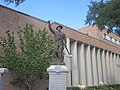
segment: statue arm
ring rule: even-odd
[[[66,35],[64,33],[64,42],[66,46]]]
[[[50,31],[54,34],[55,34],[54,30],[52,28],[50,23],[48,23],[48,27]]]

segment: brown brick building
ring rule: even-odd
[[[106,30],[101,31],[100,32],[96,26],[90,26],[82,28],[79,30],[75,30],[66,26],[63,25],[63,29],[62,32],[66,34],[67,43],[67,47],[73,56],[72,58],[67,57],[68,54],[67,54],[65,49],[65,58],[64,62],[65,62],[67,67],[69,68],[69,72],[67,76],[67,86],[73,86],[84,85],[88,86],[95,85],[99,85],[100,82],[102,82],[106,84],[119,84],[120,82],[120,78],[119,76],[120,70],[117,66],[116,64],[120,64],[120,37],[112,33],[108,34],[107,34]],[[0,5],[0,36],[5,36],[5,32],[9,29],[15,32],[18,30],[18,26],[23,26],[27,23],[33,24],[34,28],[39,28],[44,29],[42,28],[46,27],[46,22],[42,20],[36,18],[25,14],[8,8]],[[15,89],[17,88],[9,84],[9,75],[4,76],[6,77],[4,83],[4,90],[25,90],[23,89]],[[42,90],[40,89],[37,88],[40,86],[40,83],[37,83],[34,90]],[[53,29],[54,28],[60,23],[54,22],[52,25]]]

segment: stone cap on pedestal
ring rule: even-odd
[[[52,65],[48,68],[47,69],[47,70],[50,74],[50,72],[53,73],[51,72],[58,73],[67,73],[68,72],[68,68],[64,65]]]
[[[8,69],[6,68],[0,68],[0,74],[8,73]]]

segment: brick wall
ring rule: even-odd
[[[21,86],[15,86],[11,84],[10,83],[11,79],[11,75],[9,74],[5,74],[4,77],[3,81],[4,79],[4,83],[3,90],[26,90],[26,86],[24,85],[20,87]],[[34,85],[33,90],[47,90],[48,86],[48,80],[37,80]]]
[[[40,29],[44,29],[46,22],[42,20],[36,18],[22,13],[17,11],[15,11],[13,10],[0,5],[0,37],[3,36],[7,35],[4,33],[8,30],[10,30],[14,32],[16,36],[16,43],[18,44],[18,40],[17,42],[18,38],[17,37],[18,37],[16,33],[18,29],[19,25],[21,28],[25,26],[26,23],[31,24],[33,25],[34,29],[35,30]],[[18,88],[20,87],[14,86],[9,83],[11,79],[11,75],[9,74],[5,74],[4,79],[4,90],[26,90],[25,87],[25,86]],[[48,85],[48,81],[46,80],[38,80],[33,88],[33,90],[47,90]],[[0,49],[0,54],[1,56],[3,52]]]

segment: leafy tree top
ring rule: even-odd
[[[98,2],[96,1],[92,1],[88,7],[89,7],[89,9],[87,13],[85,24],[87,24],[92,25],[97,24],[97,25],[101,30],[105,28],[109,30],[110,31],[114,30],[115,29],[119,29],[120,27],[120,0],[110,0],[106,1],[102,0]]]
[[[17,6],[26,0],[4,0],[4,2],[8,4],[13,3]]]

